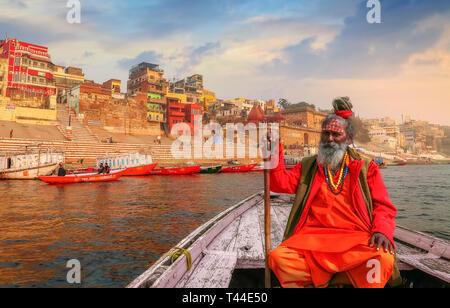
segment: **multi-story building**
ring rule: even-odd
[[[84,75],[81,68],[67,67],[62,66],[58,65],[54,65],[54,72],[53,70],[54,75],[55,83],[57,94],[57,103],[66,103],[63,98],[64,98],[67,91],[68,90],[78,85],[82,84],[85,80]]]
[[[8,72],[8,58],[6,57],[2,57],[0,54],[0,102],[9,100],[6,97],[7,80]]]
[[[293,108],[287,109],[282,111],[282,115],[285,120],[284,121],[286,125],[300,127],[305,127],[321,131],[321,125],[327,114],[323,112],[317,111],[312,108],[307,106]]]
[[[115,79],[111,79],[103,83],[103,87],[104,87],[111,90],[113,94],[114,93],[121,93],[121,80]]]
[[[184,89],[184,94],[186,94],[187,104],[202,104],[203,88],[203,76],[198,74],[193,75],[173,83],[170,86],[170,91],[176,93],[176,89]]]
[[[202,106],[195,104],[185,104],[181,103],[179,99],[167,97],[167,121],[170,132],[174,125],[178,123],[186,123],[190,127],[192,135],[194,132],[194,117],[202,114]]]
[[[169,84],[163,77],[164,72],[158,65],[145,62],[143,62],[131,68],[129,72],[129,79],[127,83],[127,92],[129,96],[132,96],[139,92],[147,94],[147,108],[148,113],[147,120],[154,122],[163,122],[166,118],[166,102],[165,97],[167,93]]]
[[[203,93],[201,97],[201,103],[203,107],[203,110],[207,111],[208,110],[210,105],[217,100],[215,94],[215,92],[204,89],[203,88],[202,93]]]
[[[49,48],[41,46],[23,42],[13,39],[8,38],[0,42],[0,54],[4,57],[8,57],[8,67],[7,78],[6,97],[13,99],[20,99],[31,96],[49,97],[56,94],[56,90],[55,81],[53,73],[54,67],[47,49]]]

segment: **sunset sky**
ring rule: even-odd
[[[180,79],[190,74],[203,74],[205,87],[215,92],[218,98],[227,99],[241,97],[263,100],[285,98],[294,103],[301,101],[312,103],[321,108],[330,108],[333,97],[345,95],[351,97],[356,113],[363,117],[370,118],[387,116],[401,121],[401,114],[440,124],[450,125],[450,0],[381,0],[381,24],[369,24],[365,18],[370,9],[366,7],[367,0],[320,0],[316,1],[296,0],[213,0],[209,1],[163,0],[134,0],[130,1],[110,0],[81,0],[81,24],[69,24],[65,18],[70,9],[66,7],[68,0],[0,0],[0,37],[14,37],[19,40],[48,47],[54,64],[82,67],[87,79],[102,82],[113,77],[123,80],[122,92],[126,91],[126,83],[129,67],[143,61],[160,64],[167,79]]]

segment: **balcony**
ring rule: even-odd
[[[149,102],[147,103],[151,103],[164,104],[166,103],[164,99],[163,98],[159,99],[160,98],[154,98],[148,97],[147,101]]]
[[[169,116],[174,116],[185,117],[185,112],[173,110],[171,110],[168,112]]]

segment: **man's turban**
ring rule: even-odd
[[[341,97],[334,99],[333,103],[334,113],[339,116],[345,119],[347,119],[351,116],[353,115],[352,109],[353,107],[349,97]]]

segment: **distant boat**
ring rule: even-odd
[[[99,182],[104,182],[115,181],[119,179],[122,175],[124,169],[119,170],[115,170],[108,174],[89,173],[85,174],[74,174],[63,176],[40,176],[39,179],[49,184],[67,184],[76,183]]]
[[[100,164],[108,164],[109,167],[114,170],[117,169],[127,169],[123,172],[123,176],[142,176],[147,175],[156,167],[157,163],[153,163],[152,158],[150,154],[128,153],[121,153],[119,154],[112,154],[97,158],[97,168],[100,168]]]
[[[124,172],[123,171],[123,176],[142,176],[149,175],[152,170],[157,166],[157,163],[153,163],[153,164],[146,165],[134,167],[126,168]]]
[[[212,174],[217,173],[221,170],[222,166],[223,165],[218,165],[220,166],[205,167],[201,167],[201,169],[199,173],[204,174]]]
[[[252,167],[251,171],[264,171],[264,162],[261,163],[257,165],[253,168]]]
[[[164,168],[154,169],[150,173],[150,175],[187,175],[192,174],[199,173],[201,169],[200,165],[197,166],[181,167]]]
[[[257,164],[255,162],[254,164],[250,164],[244,165],[235,166],[221,167],[223,168],[219,171],[222,173],[226,173],[241,172],[247,172],[253,169]]]
[[[85,168],[83,169],[67,170],[67,175],[73,174],[77,174],[90,173],[94,172],[97,170],[94,168]]]
[[[22,153],[6,154],[0,157],[0,179],[5,180],[9,180],[13,179],[20,180],[31,180],[36,179],[40,176],[50,175],[58,168],[58,164],[64,160],[63,153],[56,152],[50,152],[48,149],[46,152],[30,153]]]

